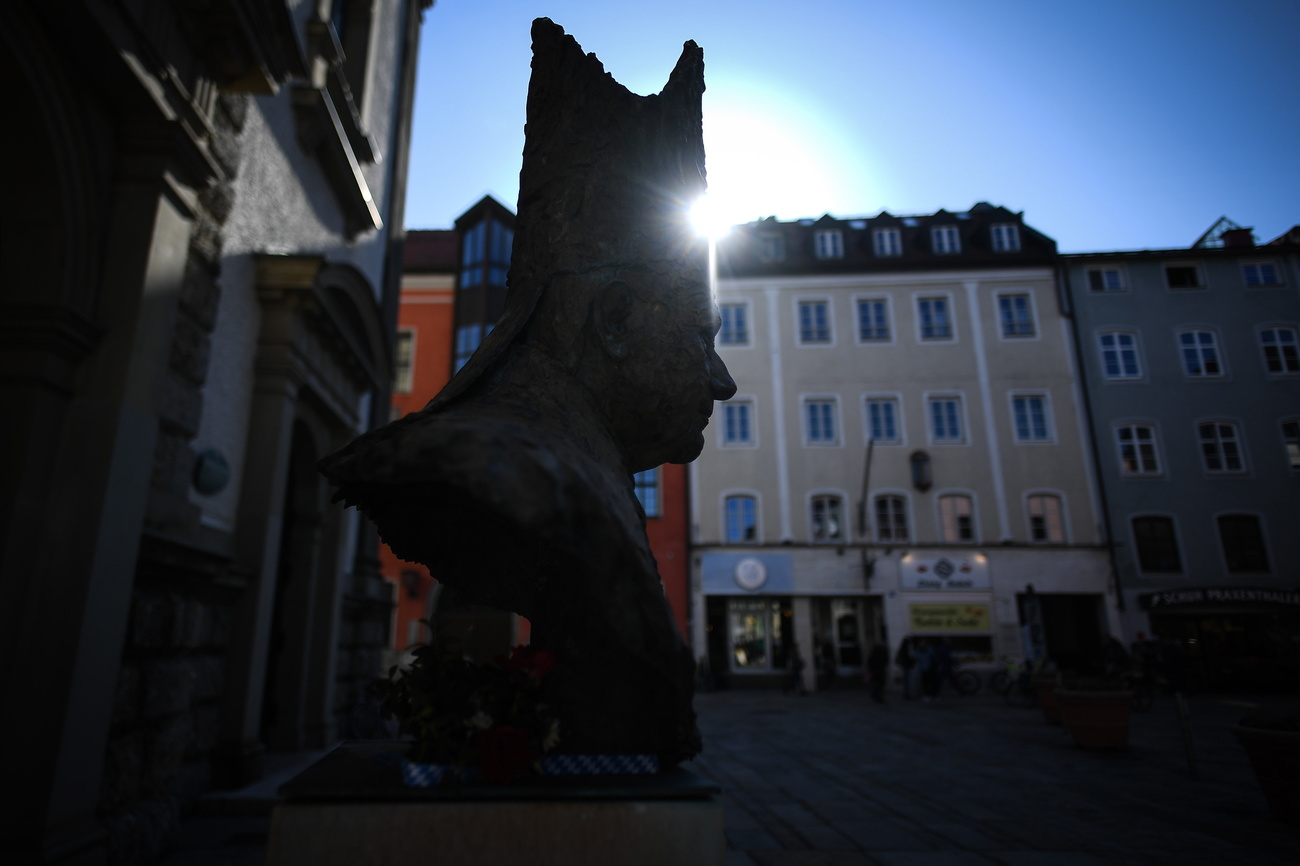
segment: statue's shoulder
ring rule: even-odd
[[[558,425],[540,424],[524,415],[473,406],[413,413],[365,435],[320,463],[322,472],[339,490],[341,498],[375,517],[385,502],[423,500],[426,505],[454,511],[463,508],[483,509],[518,527],[545,534],[592,509],[598,510],[613,491],[608,489],[617,475]]]

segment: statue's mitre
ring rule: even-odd
[[[705,263],[700,242],[689,223],[688,211],[706,190],[702,128],[703,50],[689,40],[661,93],[648,96],[635,95],[612,78],[595,54],[585,54],[576,40],[548,18],[539,18],[532,23],[533,55],[509,290],[502,318],[474,356],[427,408],[435,409],[460,397],[485,373],[523,329],[547,286],[562,275],[614,273],[621,267],[647,267],[670,285],[682,277],[701,280]]]

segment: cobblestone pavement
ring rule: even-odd
[[[1193,699],[1189,716],[1199,780],[1191,779],[1174,700],[1160,697],[1151,713],[1134,713],[1129,751],[1104,753],[1078,750],[1060,728],[1046,725],[1038,709],[1012,709],[991,693],[907,703],[892,694],[884,705],[873,704],[864,690],[843,688],[801,697],[774,692],[730,691],[701,694],[696,700],[706,751],[687,767],[718,782],[723,788],[729,866],[937,866],[983,864],[1010,866],[1091,866],[1095,864],[1300,864],[1300,831],[1271,819],[1243,751],[1229,732],[1253,700]],[[162,866],[262,866],[268,825],[266,793],[240,807],[238,797],[207,805],[212,814],[190,818]]]
[[[996,695],[946,696],[936,702],[907,701],[891,696],[883,706],[871,703],[864,691],[845,689],[801,697],[763,692],[718,692],[696,697],[706,751],[690,767],[723,786],[729,866],[788,866],[1000,864],[1007,866],[1090,866],[1094,864],[1300,864],[1300,831],[1271,818],[1246,758],[1229,731],[1253,701],[1206,698],[1188,702],[1197,780],[1192,780],[1174,698],[1158,698],[1151,713],[1134,713],[1128,751],[1095,752],[1078,749],[1063,729],[1045,724],[1040,709],[1010,708]]]

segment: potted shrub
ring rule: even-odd
[[[456,644],[444,641],[416,647],[409,667],[392,667],[387,678],[375,684],[384,716],[397,719],[400,732],[412,739],[403,761],[403,776],[408,785],[424,787],[479,779],[504,785],[529,772],[539,770],[542,756],[559,744],[559,722],[542,699],[542,681],[555,665],[554,655],[522,646],[513,648],[509,657],[499,657],[484,665],[465,660]]]
[[[1280,820],[1293,824],[1300,824],[1300,710],[1282,711],[1262,709],[1248,714],[1231,730],[1246,751],[1271,812]]]
[[[1062,723],[1077,745],[1083,748],[1103,750],[1128,748],[1133,693],[1120,681],[1097,679],[1076,679],[1063,682],[1055,694],[1060,710]]]

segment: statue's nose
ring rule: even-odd
[[[716,352],[712,352],[710,362],[710,384],[713,398],[717,401],[726,401],[736,394],[737,387],[725,364]]]

